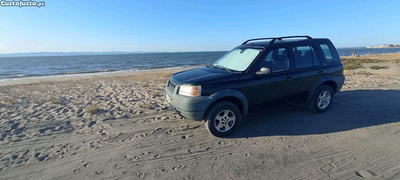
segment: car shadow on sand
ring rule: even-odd
[[[334,103],[328,111],[324,113],[318,114],[310,112],[304,104],[293,105],[286,107],[273,109],[247,116],[243,118],[238,131],[234,134],[226,138],[258,137],[263,136],[286,135],[306,135],[332,133],[366,127],[398,122],[400,121],[400,90],[351,90],[340,92],[335,95]]]

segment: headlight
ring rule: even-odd
[[[181,86],[180,86],[179,90],[179,94],[187,96],[201,96],[201,86],[195,86],[187,85],[183,85]]]

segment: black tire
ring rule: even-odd
[[[308,103],[308,108],[312,111],[316,113],[321,113],[327,111],[331,106],[333,102],[334,98],[334,93],[331,87],[327,85],[321,85],[316,91],[313,96],[312,100],[309,102]],[[328,92],[330,97],[330,98],[329,102],[327,106],[324,105],[320,106],[319,103],[319,96],[320,96],[322,92]]]
[[[241,119],[241,115],[240,111],[237,106],[230,102],[224,101],[215,104],[211,106],[205,115],[205,125],[208,131],[213,135],[217,137],[223,137],[231,134],[237,130],[239,126]],[[216,129],[218,124],[220,124],[220,129]],[[232,118],[234,114],[234,121],[228,119],[232,119]],[[218,119],[222,119],[222,121],[216,119],[218,115]],[[225,111],[227,114],[227,116],[225,116]]]

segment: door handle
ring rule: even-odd
[[[319,74],[323,73],[322,69],[321,71],[318,71]]]
[[[286,79],[292,79],[294,77],[290,76],[287,76]]]

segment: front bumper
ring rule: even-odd
[[[177,85],[173,91],[168,87],[166,87],[166,94],[171,98],[171,102],[170,103],[173,109],[180,115],[188,119],[200,121],[204,119],[204,115],[210,105],[214,100],[212,97],[208,96],[193,97],[185,96],[181,95],[177,93],[179,89],[179,85]]]

